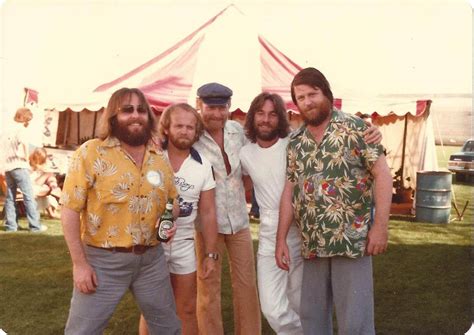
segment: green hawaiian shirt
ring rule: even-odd
[[[366,239],[371,219],[373,177],[371,170],[374,164],[383,152],[383,146],[366,144],[363,138],[363,132],[367,127],[361,119],[334,109],[323,138],[319,146],[305,124],[292,134],[287,150],[287,179],[295,184],[292,199],[296,221],[302,232],[302,253],[304,258],[343,256],[353,258],[362,257],[365,251]]]

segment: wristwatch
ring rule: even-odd
[[[206,253],[205,256],[206,257],[212,258],[214,260],[218,260],[219,258],[219,254],[217,253]]]

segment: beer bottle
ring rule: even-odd
[[[157,239],[162,242],[167,242],[170,238],[167,237],[166,232],[174,226],[172,210],[173,208],[173,201],[172,199],[168,199],[164,213],[160,216],[159,223],[157,231]]]

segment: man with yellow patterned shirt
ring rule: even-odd
[[[65,330],[65,334],[102,334],[119,301],[130,288],[147,322],[150,334],[180,334],[180,322],[177,315],[164,252],[156,237],[156,225],[168,199],[174,199],[178,196],[174,184],[172,170],[161,152],[157,152],[150,140],[156,128],[155,118],[142,92],[137,89],[123,88],[112,94],[101,120],[100,138],[91,140],[83,144],[74,154],[64,186],[61,201],[63,205],[61,219],[65,238],[72,258],[74,287],[69,316]],[[174,235],[175,229],[169,231],[169,236]]]
[[[374,320],[372,262],[371,256],[385,252],[388,240],[388,222],[391,199],[392,179],[381,145],[365,143],[363,134],[367,127],[360,118],[342,112],[333,107],[333,97],[329,83],[321,72],[313,68],[300,70],[291,83],[292,100],[297,106],[304,121],[303,126],[292,134],[287,147],[287,177],[280,204],[280,213],[275,256],[278,266],[285,270],[289,269],[290,257],[286,238],[293,216],[301,231],[303,263],[303,276],[301,292],[300,317],[304,334],[333,334],[333,305],[336,311],[339,334],[375,334]],[[374,201],[376,214],[371,215]]]

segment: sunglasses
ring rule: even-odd
[[[139,114],[146,114],[147,112],[147,110],[145,106],[143,105],[135,105],[137,106],[131,105],[124,105],[117,109],[120,111],[126,114],[132,114],[136,109]]]

